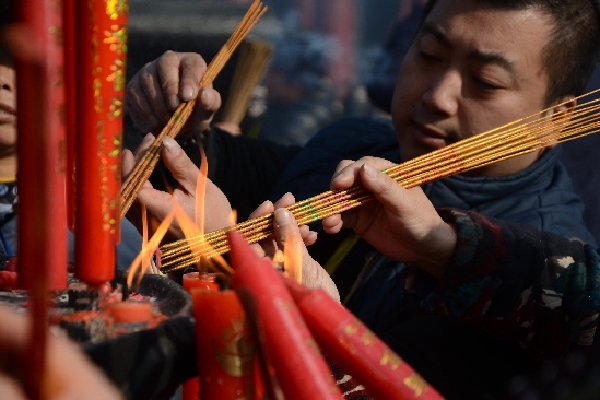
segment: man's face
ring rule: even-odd
[[[439,0],[427,18],[404,61],[399,74],[392,106],[392,116],[401,149],[401,159],[405,161],[458,141],[537,113],[543,109],[548,79],[543,65],[542,50],[549,39],[553,26],[551,16],[534,10],[510,11],[494,9],[486,4],[477,4],[470,0]],[[475,175],[502,176],[516,172],[532,163],[538,154],[532,153],[476,170]]]
[[[14,69],[6,66],[0,65],[0,156],[14,152],[14,148],[16,141],[16,98],[15,75]]]

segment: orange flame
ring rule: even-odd
[[[147,211],[145,205],[141,204],[142,224],[142,249],[148,246],[149,240],[148,222],[147,217]],[[151,264],[149,258],[146,257],[141,259],[141,275],[152,269]]]
[[[285,237],[283,255],[284,275],[300,283],[302,283],[302,262],[303,258],[302,251],[302,239],[300,235],[297,235]]]
[[[174,213],[170,213],[164,219],[146,245],[142,247],[141,251],[131,264],[129,269],[127,281],[130,286],[132,282],[135,273],[142,264],[144,259],[149,260],[158,247],[164,236],[167,232],[170,225],[174,217]]]
[[[208,161],[204,151],[203,146],[200,146],[200,169],[197,180],[196,197],[195,217],[197,229],[197,234],[200,235],[204,234],[204,215],[205,205],[206,189],[208,173]],[[186,236],[187,237],[194,237],[192,236]]]

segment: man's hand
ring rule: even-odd
[[[193,222],[195,219],[196,193],[199,171],[176,141],[166,136],[163,141],[162,159],[169,170],[180,186],[171,193],[157,190],[153,188],[150,182],[146,182],[138,194],[137,203],[146,206],[146,212],[161,222],[173,209],[173,202],[176,201],[183,209]],[[223,192],[207,178],[205,194],[204,231],[211,232],[223,228],[232,224],[231,217],[231,206]],[[154,137],[149,133],[144,139],[135,156],[128,150],[124,150],[123,165],[124,176],[128,175],[142,155],[151,145]],[[141,221],[139,213],[139,207],[132,207],[127,216],[141,232]],[[169,230],[171,240],[183,238],[183,233],[178,223],[173,223]]]
[[[284,208],[295,203],[295,199],[291,193],[286,193],[279,201],[274,204],[269,201],[263,203],[249,216],[249,220],[269,213],[274,212],[274,239],[266,239],[253,246],[258,255],[262,257],[267,257],[272,260],[277,252],[285,250],[285,246],[297,246],[293,249],[287,249],[298,255],[302,258],[302,283],[309,288],[321,288],[337,301],[341,300],[336,286],[329,275],[308,253],[306,246],[314,244],[316,240],[317,236],[316,232],[310,231],[307,225],[298,226],[293,214]]]
[[[145,132],[159,133],[180,104],[194,99],[199,96],[195,114],[181,136],[202,130],[208,127],[216,111],[221,105],[221,95],[210,87],[200,88],[199,83],[207,67],[206,63],[201,56],[195,53],[182,53],[167,51],[159,58],[147,64],[133,76],[127,87],[127,110],[138,127]]]
[[[395,260],[412,264],[429,272],[436,277],[441,278],[453,254],[457,239],[454,227],[444,222],[420,188],[405,189],[390,177],[380,171],[395,165],[383,159],[371,157],[365,157],[356,162],[344,161],[339,164],[336,173],[332,179],[332,188],[345,189],[360,182],[368,190],[374,193],[375,199],[357,208],[324,219],[323,226],[327,233],[337,233],[343,227],[349,227],[383,254]]]

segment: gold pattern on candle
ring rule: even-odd
[[[349,324],[345,326],[343,330],[346,335],[351,336],[355,334],[358,330],[358,329],[355,325],[351,324]]]
[[[375,335],[372,331],[368,330],[365,330],[362,335],[361,338],[362,343],[366,345],[370,345],[374,344],[376,340],[376,336]]]
[[[106,0],[106,13],[112,20],[116,20],[120,17],[127,15],[128,11],[128,0]]]
[[[404,362],[399,356],[390,349],[386,347],[383,352],[382,359],[381,357],[380,364],[382,366],[389,365],[392,370],[395,370],[401,366]]]
[[[215,358],[219,364],[228,375],[236,377],[250,376],[253,372],[255,352],[255,347],[246,323],[244,319],[240,320],[233,320],[232,318],[230,327],[223,329],[221,338],[212,338],[212,347]]]
[[[420,375],[415,372],[408,377],[404,378],[403,383],[409,388],[414,391],[416,397],[420,397],[423,393],[427,387],[427,383]]]

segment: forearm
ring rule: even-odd
[[[515,341],[536,355],[548,357],[560,354],[572,343],[590,344],[600,308],[600,264],[597,252],[580,242],[571,240],[527,226],[498,221],[492,221],[475,213],[440,210],[445,220],[456,224],[458,237],[456,250],[443,278],[432,295],[425,300],[423,305],[430,311],[462,319],[501,338]]]

